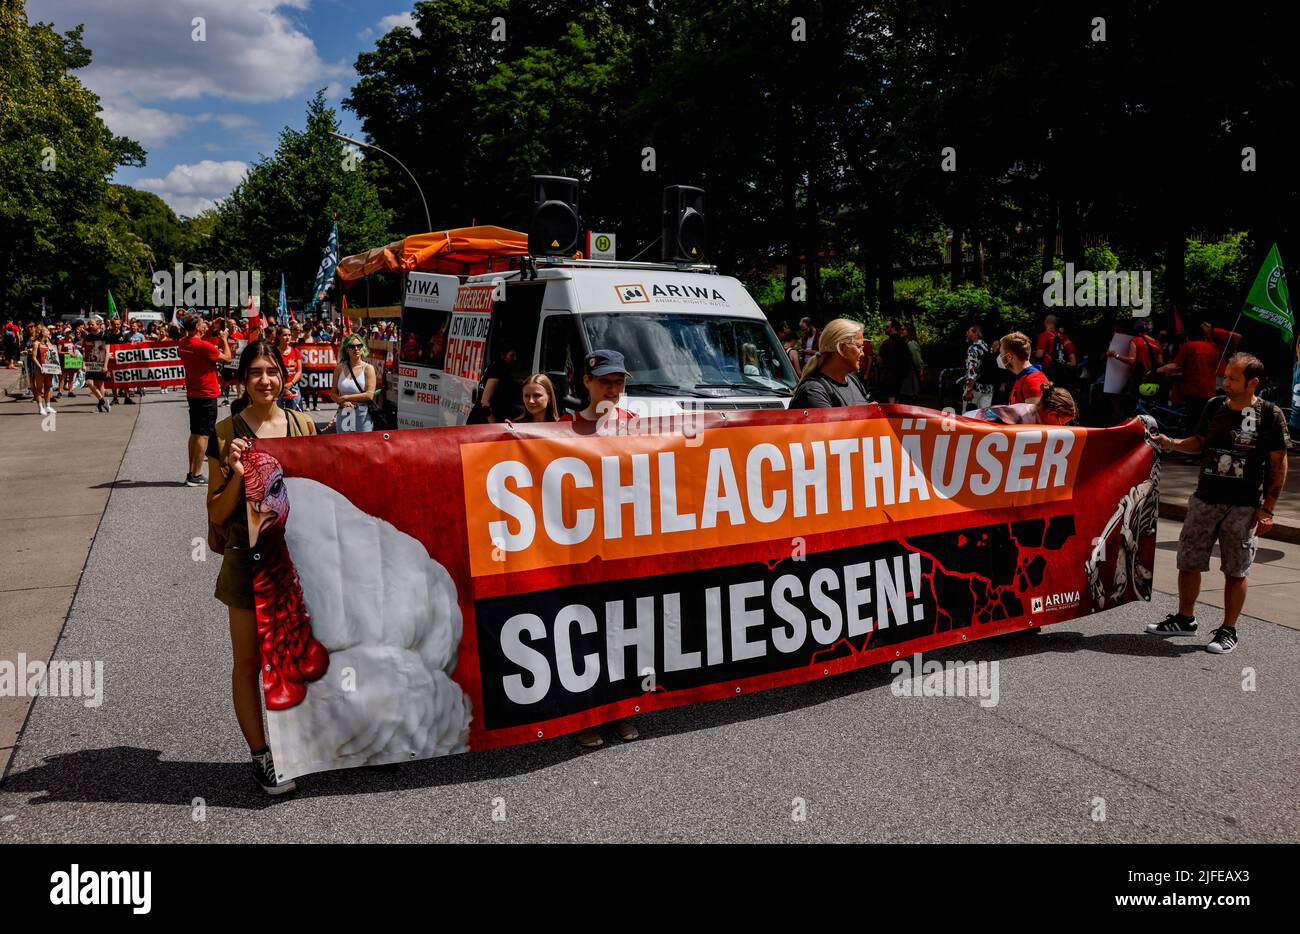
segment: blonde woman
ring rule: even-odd
[[[343,358],[336,368],[331,398],[340,406],[337,423],[339,432],[368,432],[374,430],[371,414],[371,405],[373,401],[377,379],[374,367],[363,359],[364,345],[362,340],[357,334],[349,334],[342,341]],[[352,418],[346,415],[345,410],[352,411]]]
[[[553,384],[545,374],[535,373],[528,377],[522,385],[522,400],[525,411],[523,416],[517,420],[521,422],[554,422],[560,420]]]
[[[840,407],[869,404],[869,393],[857,374],[860,359],[864,353],[864,335],[862,325],[855,321],[841,318],[829,322],[820,333],[816,352],[809,358],[790,404],[791,409]]]

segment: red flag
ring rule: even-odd
[[[1177,336],[1185,335],[1185,331],[1181,316],[1176,307],[1171,305],[1173,320],[1173,334]]]
[[[250,330],[255,328],[260,329],[262,326],[260,315],[258,311],[254,306],[251,294],[249,294],[246,304],[246,316],[248,320],[248,327]]]

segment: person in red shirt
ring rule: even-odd
[[[1050,382],[1040,366],[1030,362],[1031,344],[1029,338],[1021,332],[1012,332],[1001,339],[999,343],[999,365],[1015,374],[1016,378],[1011,390],[1010,404],[1023,403],[1036,404],[1042,396],[1044,387]]]
[[[1179,349],[1173,360],[1157,368],[1157,372],[1174,376],[1181,376],[1180,388],[1185,407],[1186,423],[1193,427],[1199,424],[1201,415],[1207,403],[1216,393],[1216,373],[1221,357],[1221,349],[1213,342],[1209,333],[1204,330],[1200,336],[1190,338]]]
[[[294,345],[290,328],[285,325],[276,329],[277,345],[287,369],[287,374],[280,403],[282,408],[302,411],[302,398],[300,390],[300,382],[302,374],[302,365],[300,353]]]
[[[1033,357],[1033,361],[1041,366],[1046,367],[1050,366],[1054,356],[1055,345],[1058,337],[1057,330],[1058,321],[1055,315],[1049,314],[1044,318],[1044,330],[1037,336]]]
[[[1226,361],[1237,349],[1243,336],[1239,333],[1215,327],[1207,319],[1200,323],[1203,339],[1214,345],[1218,354],[1218,360],[1216,368],[1216,382],[1215,389],[1221,388],[1226,369]]]
[[[1127,355],[1107,350],[1107,356],[1114,358],[1131,367],[1136,367],[1135,371],[1140,378],[1158,370],[1164,364],[1162,347],[1150,334],[1150,323],[1138,320],[1133,327],[1138,333],[1131,339]]]
[[[201,486],[206,482],[201,474],[208,436],[214,432],[221,388],[218,376],[218,366],[231,363],[232,357],[225,328],[218,332],[219,347],[203,339],[209,324],[195,314],[185,321],[186,335],[178,344],[178,351],[185,368],[187,400],[189,408],[190,432],[187,449],[188,463],[185,485],[192,487]]]

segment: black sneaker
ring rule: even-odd
[[[1227,654],[1232,652],[1237,646],[1239,640],[1236,632],[1235,627],[1221,627],[1216,630],[1212,639],[1206,646],[1207,651],[1214,654]]]
[[[1164,636],[1188,635],[1196,633],[1198,627],[1194,617],[1186,617],[1174,612],[1161,622],[1156,624],[1151,624],[1146,627],[1146,632],[1153,635]]]
[[[133,405],[137,404],[134,399],[128,395],[125,399],[125,404],[129,405]]]
[[[185,484],[188,487],[196,487],[204,485],[206,481],[204,479],[201,475],[194,475],[186,473]]]
[[[275,796],[294,791],[297,785],[292,779],[282,782],[278,778],[269,747],[265,752],[253,755],[252,760],[254,776],[265,793]]]

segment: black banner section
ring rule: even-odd
[[[475,607],[486,729],[503,728],[570,714],[656,690],[670,691],[783,671],[881,646],[901,643],[943,630],[1019,617],[1028,613],[1031,591],[1042,581],[1048,558],[1042,552],[1059,549],[1074,532],[1073,516],[973,528],[792,557],[773,568],[753,563],[632,581],[616,581],[480,600]]]

